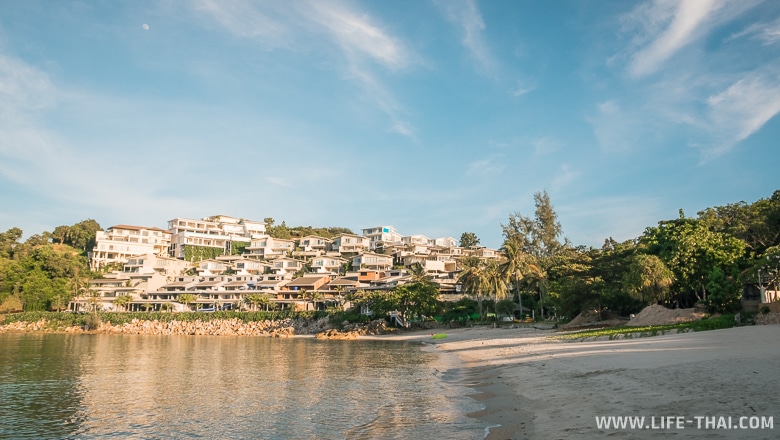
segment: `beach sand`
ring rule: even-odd
[[[555,331],[530,328],[475,328],[446,330],[447,338],[432,339],[431,330],[376,337],[361,337],[420,341],[448,355],[456,355],[462,363],[464,385],[476,390],[472,397],[485,404],[485,409],[471,415],[492,426],[487,439],[542,439],[596,438],[639,439],[669,436],[680,438],[735,439],[780,439],[780,326],[752,326],[729,329],[610,341],[563,342],[548,338]],[[599,429],[596,422],[598,416],[644,416],[646,429]],[[773,429],[735,429],[742,417],[773,417]],[[731,429],[706,429],[708,420],[718,426],[721,416],[726,424],[731,417]],[[667,417],[675,417],[672,427],[667,427]],[[677,417],[682,417],[682,430],[677,425]],[[748,427],[751,419],[743,419]]]

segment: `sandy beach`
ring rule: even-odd
[[[768,325],[611,341],[581,342],[563,342],[549,338],[555,331],[530,328],[475,328],[446,330],[444,339],[432,339],[431,330],[376,337],[384,339],[418,340],[443,353],[457,356],[463,369],[464,384],[476,391],[472,397],[483,402],[486,409],[472,415],[492,426],[487,439],[544,439],[595,438],[641,439],[662,437],[722,439],[772,439],[780,437],[780,327]],[[638,429],[598,426],[596,417],[645,417]],[[767,421],[772,416],[773,429],[749,429],[754,425]]]

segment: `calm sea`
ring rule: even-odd
[[[311,339],[276,339],[256,337],[108,335],[0,334],[0,439],[119,438],[158,439],[179,438],[229,439],[413,439],[428,438],[471,439],[484,437],[484,426],[465,415],[481,406],[466,395],[470,391],[453,383],[452,378],[444,378],[436,354],[423,351],[417,344],[393,341],[322,341]]]

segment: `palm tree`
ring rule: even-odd
[[[480,319],[483,319],[482,295],[487,287],[487,280],[484,262],[480,259],[476,257],[468,257],[461,260],[463,267],[458,279],[462,284],[464,291],[475,296],[479,307]]]
[[[186,293],[178,295],[178,296],[176,300],[178,302],[182,304],[183,304],[189,308],[189,305],[195,302],[196,302],[197,298],[194,294],[193,294]]]
[[[254,311],[257,311],[259,305],[264,305],[267,312],[270,304],[270,296],[266,294],[256,293],[252,293],[254,294],[247,295],[245,299],[248,302],[252,305]]]
[[[305,301],[312,303],[312,309],[316,310],[316,302],[321,301],[324,297],[322,293],[317,291],[308,291],[304,289],[301,294]],[[308,303],[306,306],[306,310],[308,310]]]
[[[536,288],[539,295],[539,299],[540,311],[542,318],[544,318],[544,297],[547,292],[547,276],[546,272],[542,269],[540,265],[533,264],[529,264],[528,267],[529,272],[529,276],[536,285]]]
[[[432,277],[428,275],[425,269],[422,264],[418,262],[413,264],[409,266],[409,271],[411,276],[412,282],[418,283],[419,282],[431,282]]]
[[[520,281],[524,279],[525,274],[528,270],[528,262],[530,255],[522,251],[520,244],[515,240],[510,239],[505,242],[503,250],[505,258],[501,265],[500,269],[506,281],[511,283],[518,297],[521,314],[523,309],[522,304],[522,296],[520,288]]]
[[[115,298],[114,303],[116,306],[120,306],[125,311],[127,311],[128,304],[132,301],[132,297],[129,295],[123,295]]]
[[[488,291],[492,291],[494,296],[494,313],[498,314],[497,305],[500,300],[506,298],[507,294],[507,281],[498,262],[494,260],[491,260],[485,263],[484,276]]]

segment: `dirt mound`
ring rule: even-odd
[[[600,317],[596,310],[588,310],[581,313],[571,321],[560,328],[565,329],[573,329],[587,327],[606,327],[626,324],[625,323],[625,319],[622,319],[617,315],[609,311],[603,311]]]
[[[627,326],[640,326],[663,325],[694,321],[702,319],[706,315],[703,311],[694,308],[686,309],[668,309],[660,305],[652,305],[645,308],[632,319],[628,322]]]

